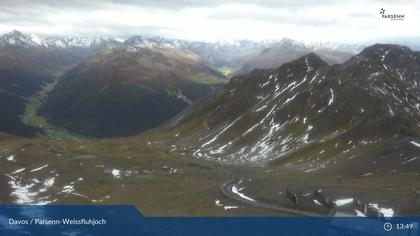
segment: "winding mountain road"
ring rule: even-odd
[[[284,207],[269,203],[260,202],[256,200],[255,201],[249,200],[251,199],[244,198],[237,194],[232,191],[233,187],[238,183],[238,179],[232,172],[222,169],[221,171],[231,177],[227,180],[219,185],[219,191],[225,196],[236,201],[238,201],[246,205],[259,208],[276,211],[293,215],[304,216],[326,216],[324,215],[318,214],[306,211],[300,210]]]

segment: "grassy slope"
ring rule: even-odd
[[[0,173],[11,173],[21,168],[27,168],[18,175],[24,177],[23,184],[34,178],[42,180],[55,176],[54,186],[37,196],[41,198],[46,196],[50,199],[59,199],[53,204],[94,204],[80,195],[64,194],[61,188],[76,180],[75,192],[100,201],[95,204],[134,204],[147,216],[174,216],[259,215],[273,215],[277,213],[246,207],[226,211],[215,205],[216,198],[227,205],[235,205],[219,193],[218,185],[229,178],[225,173],[219,171],[217,165],[213,163],[170,154],[167,147],[155,141],[161,139],[160,135],[148,134],[139,137],[133,138],[104,139],[100,141],[86,140],[82,139],[61,141],[38,138],[34,139],[26,139],[10,136],[0,136]],[[7,194],[11,190],[5,182],[0,182],[0,202],[8,203],[14,199]],[[110,171],[115,168],[122,171],[122,177],[118,179],[113,177]],[[48,164],[48,168],[32,173],[28,170]],[[6,156],[15,155],[16,162],[6,161]],[[81,177],[85,180],[81,182],[76,181]],[[169,172],[176,168],[176,173]],[[129,172],[135,174],[128,176]],[[30,190],[35,190],[36,186]]]

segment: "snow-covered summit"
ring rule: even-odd
[[[86,48],[105,45],[103,44],[113,43],[117,42],[115,39],[107,37],[99,37],[77,36],[50,36],[44,37],[33,34],[26,34],[16,30],[12,30],[14,31],[1,35],[0,36],[0,46],[6,46],[8,45],[22,47],[41,47],[72,48]]]

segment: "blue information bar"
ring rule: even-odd
[[[127,235],[145,235],[164,236],[168,235],[193,236],[217,236],[222,235],[235,236],[308,235],[345,235],[349,236],[370,235],[420,235],[419,227],[420,217],[404,217],[382,218],[360,217],[144,217],[134,206],[126,205],[111,206],[107,205],[88,205],[76,206],[48,205],[44,206],[24,205],[1,205],[0,210],[0,235],[41,235],[45,236],[54,235],[66,235],[70,236],[85,235],[99,236],[116,235],[120,236]]]

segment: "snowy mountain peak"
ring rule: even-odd
[[[5,46],[9,45],[28,48],[29,47],[41,47],[72,48],[87,48],[92,47],[105,46],[108,44],[113,45],[117,43],[115,39],[108,37],[99,37],[77,36],[53,36],[43,37],[33,34],[26,34],[16,30],[10,32],[0,36],[0,46]]]
[[[115,39],[107,37],[97,37],[77,36],[71,36],[67,37],[50,37],[45,40],[49,43],[49,45],[55,46],[61,48],[86,48],[99,46],[103,46],[107,44],[113,44],[118,42]]]
[[[277,47],[290,48],[307,48],[304,43],[296,40],[293,40],[289,38],[285,37],[276,44]]]
[[[14,30],[9,33],[0,36],[0,44],[1,46],[5,45],[9,45],[20,46],[25,47],[38,46],[42,45],[42,40],[40,40],[40,38],[33,35],[25,34],[19,31],[15,30]]]
[[[176,49],[184,47],[187,41],[185,41],[174,39],[168,39],[163,37],[159,37],[159,36],[147,38],[140,36],[133,36],[124,41],[124,43],[127,47],[128,45],[128,49],[137,48],[174,48]]]

